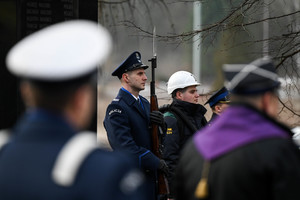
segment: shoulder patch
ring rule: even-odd
[[[109,113],[109,115],[112,115],[113,113],[117,113],[121,114],[122,112],[122,110],[120,109],[112,109]]]
[[[111,101],[116,102],[117,102],[121,99],[116,99],[116,98]]]
[[[173,132],[172,133],[172,128],[167,128],[166,134],[172,134]]]

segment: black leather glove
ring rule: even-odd
[[[159,169],[158,167],[158,169],[164,173],[166,175],[168,175],[169,172],[169,168],[166,163],[163,159],[160,159]]]
[[[160,111],[152,111],[150,114],[150,119],[151,123],[153,123],[161,127],[164,133],[166,130],[166,126],[163,115]]]
[[[163,114],[159,111],[152,111],[150,114],[150,118],[151,122],[155,124],[160,125],[163,123],[164,123],[164,119]]]

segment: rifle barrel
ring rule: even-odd
[[[151,93],[150,102],[150,111],[157,111],[158,109],[158,104],[157,97],[155,93],[155,69],[157,66],[157,59],[155,55],[153,58],[148,61],[151,62],[152,74],[152,79],[150,85],[150,95]],[[161,151],[160,153],[159,137],[158,139],[159,133],[159,129],[158,125],[154,124],[152,124],[152,150],[155,155],[160,159],[162,158]],[[162,172],[160,171],[158,171],[158,183],[157,190],[158,194],[163,195],[169,194],[169,189],[168,184],[166,178]]]

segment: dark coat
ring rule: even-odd
[[[130,153],[136,157],[137,161],[142,169],[151,170],[156,170],[159,165],[159,160],[151,151],[152,146],[150,128],[150,120],[149,116],[150,110],[150,105],[147,99],[141,96],[140,97],[144,109],[141,107],[131,94],[121,89],[118,94],[118,95],[111,103],[108,107],[106,111],[106,115],[104,121],[104,126],[107,132],[108,139],[110,144],[112,148],[117,150],[121,149]]]
[[[133,155],[136,161],[140,167],[145,172],[148,179],[149,185],[149,192],[147,195],[150,199],[154,199],[154,195],[156,178],[156,171],[159,166],[159,158],[154,155],[151,151],[152,146],[150,128],[150,105],[147,99],[141,96],[140,97],[142,103],[142,107],[129,92],[122,88],[121,88],[117,96],[111,103],[108,107],[106,111],[106,115],[104,121],[104,126],[107,132],[108,139],[111,146],[114,150],[121,150]]]
[[[213,112],[211,119],[208,121],[211,122],[216,119],[219,115]]]
[[[219,115],[213,112],[212,115],[211,119],[208,121],[208,122],[209,127],[212,123]]]
[[[167,131],[163,141],[163,157],[167,164],[170,170],[170,172],[167,177],[170,187],[172,196],[173,191],[172,183],[175,169],[178,162],[180,153],[187,140],[193,136],[195,132],[190,129],[174,112],[170,111],[164,114],[164,118],[167,125]],[[205,116],[206,110],[203,106],[199,104],[195,104],[175,99],[174,99],[171,105],[171,108],[174,107],[178,109],[187,119],[187,120],[191,122],[194,127],[194,130],[199,130],[204,127],[207,123]]]
[[[300,171],[300,152],[293,142],[288,128],[277,122],[253,108],[246,106],[231,106],[220,116],[214,121],[214,125],[206,127],[197,133],[187,144],[182,153],[175,176],[176,200],[196,200],[195,192],[202,176],[208,176],[208,196],[204,199],[215,200],[249,200],[255,199],[260,200],[269,200],[273,199],[284,200],[286,199],[293,200],[299,199]],[[203,174],[204,161],[211,163],[209,169]]]
[[[62,116],[52,114],[43,110],[36,110],[26,114],[12,131],[13,139],[0,150],[0,199],[11,200],[27,200],[37,199],[50,200],[87,199],[91,200],[102,199],[139,199],[143,197],[139,190],[129,195],[119,187],[126,177],[129,172],[134,169],[132,162],[127,156],[120,154],[105,151],[100,149],[96,149],[89,154],[81,164],[75,179],[73,185],[67,187],[61,186],[55,183],[52,177],[53,167],[59,153],[67,141],[77,133]]]

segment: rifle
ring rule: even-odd
[[[158,111],[158,104],[157,97],[155,93],[155,68],[157,68],[157,59],[156,54],[154,41],[155,35],[155,29],[154,27],[153,36],[153,55],[152,59],[148,60],[151,64],[152,74],[152,79],[150,83],[150,111]],[[159,134],[159,126],[155,124],[152,124],[152,150],[155,155],[159,158],[160,158],[161,160],[162,156],[160,149]],[[168,184],[166,178],[162,172],[158,170],[157,183],[157,191],[158,195],[165,196],[169,193],[169,189]]]

